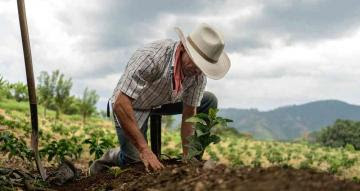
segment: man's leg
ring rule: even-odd
[[[134,147],[125,135],[125,134],[118,124],[115,117],[114,117],[117,135],[118,135],[118,139],[121,146],[120,148],[111,149],[104,154],[101,158],[97,160],[89,167],[90,175],[96,174],[107,169],[111,166],[116,166],[114,165],[122,166],[131,163],[140,161],[137,149]],[[217,108],[217,98],[213,93],[205,91],[199,107],[197,107],[197,113],[208,113],[210,108]],[[172,104],[166,104],[162,106],[162,107],[158,109],[152,110],[151,114],[169,115],[182,114],[183,106],[183,102],[179,102]],[[148,118],[146,120],[141,128],[141,131],[147,141]]]
[[[218,103],[216,97],[213,93],[205,91],[199,107],[197,107],[197,113],[207,113],[208,115],[210,108],[218,109],[217,108]],[[161,105],[163,106],[162,107],[151,111],[150,115],[167,115],[182,114],[183,108],[183,102],[177,102],[179,103]],[[201,156],[198,157],[201,158]]]
[[[128,164],[140,161],[138,151],[125,134],[123,130],[118,123],[114,114],[114,119],[115,127],[119,143],[120,143],[120,147],[110,149],[99,159],[94,161],[92,165],[90,166],[89,171],[89,175],[93,175],[97,174],[106,170],[112,166],[124,166]],[[146,119],[144,124],[140,130],[144,136],[146,141],[147,141],[147,134],[146,136],[147,128],[147,119]]]
[[[119,155],[118,164],[120,166],[125,166],[125,165],[137,162],[141,161],[140,160],[138,151],[136,148],[127,137],[124,132],[123,129],[118,126],[116,126],[116,129],[118,140],[120,144],[120,151]],[[147,131],[148,125],[147,127],[148,119],[149,118],[147,118],[144,123],[140,130],[144,137],[147,143]]]

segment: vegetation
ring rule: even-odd
[[[232,122],[232,120],[222,118],[217,116],[218,110],[211,108],[208,113],[210,114],[200,113],[186,120],[188,122],[194,123],[194,134],[188,138],[189,142],[188,146],[189,150],[188,158],[190,159],[196,156],[199,159],[201,159],[206,147],[212,143],[216,144],[220,141],[220,137],[212,133],[219,129],[224,129],[227,125],[228,122]]]
[[[95,105],[97,102],[99,98],[99,96],[97,95],[95,90],[88,90],[88,88],[87,87],[84,91],[83,96],[79,105],[79,109],[81,114],[82,114],[83,119],[83,123],[85,124],[86,118],[92,114],[95,113],[96,109]]]
[[[53,99],[55,94],[56,80],[59,73],[58,71],[54,71],[51,77],[47,72],[43,71],[39,74],[41,75],[38,78],[38,96],[39,104],[42,104],[44,107],[44,115],[46,118],[46,112],[47,108],[49,108],[54,105],[54,101]]]
[[[18,82],[11,84],[13,83],[10,83],[6,80],[0,75],[0,101],[6,99],[14,99],[19,102],[22,101],[24,101],[28,99],[28,94],[27,87],[24,83]]]
[[[56,76],[56,84],[54,98],[56,113],[56,118],[58,119],[60,115],[60,113],[64,111],[70,104],[70,90],[72,86],[72,83],[71,78],[67,79],[65,79],[64,75],[59,73],[58,71],[55,72]]]
[[[360,179],[360,153],[357,142],[359,122],[339,120],[333,125],[328,127],[322,131],[321,136],[325,141],[321,143],[311,143],[304,141],[263,141],[255,140],[248,134],[240,134],[232,128],[225,128],[229,120],[218,117],[218,110],[211,110],[210,115],[200,114],[188,120],[195,123],[195,134],[190,139],[191,156],[201,155],[205,159],[211,159],[226,164],[236,166],[264,167],[277,166],[288,166],[305,169],[309,168],[332,173],[345,178]],[[52,105],[56,103],[53,99],[48,106],[44,102],[39,106],[41,110],[47,108],[46,116],[39,116],[40,133],[39,149],[45,164],[54,164],[65,159],[71,159],[83,165],[100,157],[107,149],[116,147],[118,143],[113,125],[109,120],[105,120],[95,115],[95,111],[86,117],[87,123],[82,123],[83,115],[81,111],[81,107],[77,107],[78,111],[70,115],[64,113],[60,119],[56,121],[56,112]],[[33,157],[30,148],[30,136],[31,132],[29,106],[28,102],[16,101],[11,89],[10,83],[0,78],[1,89],[2,95],[7,95],[0,102],[0,164],[4,164],[14,158],[35,168]],[[179,129],[167,128],[162,133],[162,153],[174,157],[181,155],[181,141]],[[172,118],[164,119],[167,125],[174,123]],[[80,98],[69,96],[75,102],[80,103]],[[334,145],[326,145],[326,143],[337,143]]]
[[[320,143],[325,146],[336,147],[352,147],[357,150],[360,150],[360,122],[357,122],[349,120],[342,120],[338,119],[334,124],[323,129],[315,135],[316,137],[316,141]]]

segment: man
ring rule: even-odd
[[[146,169],[160,170],[164,167],[148,146],[146,134],[147,130],[147,122],[150,114],[178,114],[182,113],[181,136],[182,140],[183,156],[187,155],[188,151],[186,138],[193,133],[192,124],[184,121],[198,112],[203,112],[207,113],[211,107],[217,108],[217,99],[211,92],[204,92],[206,84],[206,77],[213,79],[221,79],[228,71],[230,67],[230,61],[224,50],[224,43],[222,35],[216,30],[207,24],[200,24],[186,39],[179,27],[175,29],[181,41],[173,41],[169,39],[153,42],[137,50],[130,59],[123,74],[114,91],[111,101],[116,129],[121,148],[111,149],[98,160],[93,163],[90,168],[90,174],[95,174],[114,165],[123,166],[130,163],[141,161],[144,163]]]

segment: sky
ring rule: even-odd
[[[225,49],[231,61],[231,68],[222,80],[208,80],[206,90],[214,93],[218,98],[220,108],[257,108],[261,110],[269,110],[280,106],[299,104],[317,100],[334,99],[360,105],[360,2],[356,0],[283,0],[186,0],[182,1],[168,0],[154,1],[142,0],[75,0],[33,0],[25,2],[35,77],[42,71],[50,72],[58,69],[73,81],[72,95],[81,96],[86,87],[96,90],[101,97],[97,105],[99,109],[105,109],[107,100],[111,95],[133,51],[151,41],[168,38],[179,40],[173,28],[178,25],[187,35],[200,23],[208,23],[222,33],[225,39]],[[0,0],[0,74],[10,82],[26,81],[25,71],[16,1],[12,0]]]

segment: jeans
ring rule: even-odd
[[[115,119],[116,130],[120,145],[121,148],[119,154],[119,165],[124,166],[128,164],[140,161],[139,154],[136,148],[130,141],[126,136],[122,128],[118,126]],[[150,115],[171,115],[182,114],[183,108],[183,102],[179,102],[171,104],[165,104],[160,107],[162,108],[151,110]],[[208,113],[210,108],[217,108],[217,104],[218,104],[216,96],[212,92],[205,91],[199,107],[197,107],[197,113]],[[147,140],[148,118],[140,129],[140,130],[144,137],[147,142]]]

